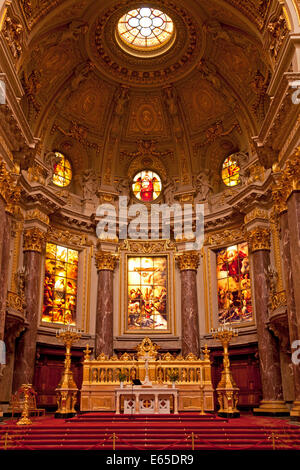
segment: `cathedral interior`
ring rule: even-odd
[[[87,410],[113,410],[113,369],[96,368],[87,379],[83,374],[83,360],[114,364],[132,359],[138,345],[148,338],[157,346],[160,361],[207,362],[211,367],[211,387],[207,392],[206,409],[218,410],[217,388],[223,367],[223,348],[216,332],[225,329],[235,329],[229,345],[231,374],[239,391],[238,410],[300,418],[300,211],[300,4],[299,0],[155,0],[148,2],[121,0],[1,0],[0,13],[0,221],[0,344],[0,412],[9,413],[12,396],[25,384],[32,384],[39,407],[53,413],[57,408],[57,388],[65,366],[65,347],[60,336],[67,329],[80,332],[71,349],[71,368],[77,388],[92,386],[97,396],[93,403],[79,395],[77,405]],[[158,219],[154,238],[141,222],[135,237],[124,236],[125,214],[131,224],[136,214],[129,209],[137,203],[142,213],[160,205],[176,206],[167,235],[162,217]],[[194,249],[195,214],[190,215],[190,232],[176,232],[176,218],[185,205],[197,205],[203,209],[204,241]],[[190,390],[178,401],[181,411],[199,410],[199,396],[192,392],[198,383],[195,374],[181,367],[179,388]],[[112,230],[99,232],[102,207],[117,213]],[[120,197],[128,199],[120,206]]]

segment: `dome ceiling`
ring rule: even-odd
[[[262,54],[260,33],[263,11],[246,11],[235,9],[235,0],[226,2],[217,0],[173,2],[166,0],[151,3],[151,7],[158,9],[170,17],[174,24],[175,38],[171,46],[159,54],[148,54],[148,50],[137,54],[130,54],[122,47],[116,33],[119,19],[129,11],[144,5],[132,1],[119,2],[111,1],[95,2],[90,0],[57,2],[54,9],[49,6],[38,14],[37,10],[39,2],[31,1],[31,16],[27,18],[31,33],[27,52],[22,55],[19,62],[19,74],[27,94],[23,108],[36,134],[45,141],[45,151],[68,148],[71,159],[79,160],[80,151],[84,161],[77,165],[78,169],[95,167],[98,172],[105,171],[105,159],[115,159],[115,153],[135,152],[139,140],[156,140],[159,152],[170,151],[164,162],[173,174],[178,174],[183,152],[189,154],[187,164],[188,172],[196,172],[208,164],[210,148],[217,142],[221,160],[229,148],[248,151],[250,138],[256,134],[258,125],[263,116],[265,104],[261,102],[261,91],[265,88],[270,75],[269,59]],[[126,172],[126,160],[112,163],[110,171],[118,176]],[[118,140],[113,149],[112,138]]]

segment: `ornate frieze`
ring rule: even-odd
[[[40,253],[42,252],[46,236],[46,234],[38,228],[37,227],[33,227],[25,230],[23,236],[23,251],[35,251]]]
[[[33,209],[26,212],[25,220],[38,220],[46,225],[49,225],[49,217],[38,209]]]
[[[118,255],[112,253],[101,251],[97,251],[95,254],[95,260],[97,271],[107,270],[112,271],[114,271],[116,264],[118,260]]]
[[[246,232],[244,227],[238,228],[228,229],[213,233],[207,235],[205,239],[204,245],[219,246],[224,246],[228,245],[242,241],[246,239]]]
[[[199,253],[197,252],[192,251],[188,251],[186,252],[176,256],[176,260],[178,264],[180,271],[191,270],[197,271],[199,265],[200,257]]]
[[[259,207],[255,207],[254,209],[247,214],[245,215],[244,220],[245,224],[248,224],[255,220],[259,219],[260,220],[268,220],[269,218],[268,211]]]
[[[171,250],[176,250],[176,244],[170,240],[152,241],[145,241],[125,240],[121,246],[120,245],[120,250],[127,251],[131,253],[146,254],[151,254],[160,253]]]
[[[24,313],[25,303],[24,296],[21,296],[14,292],[9,291],[7,296],[7,300],[6,303],[8,309],[11,309],[16,311],[22,314]]]
[[[270,230],[268,227],[264,227],[260,226],[252,230],[247,233],[247,238],[249,246],[250,252],[254,253],[253,252],[261,250],[270,250],[271,248],[270,237]]]
[[[79,234],[71,232],[67,230],[61,230],[54,227],[50,227],[47,233],[47,241],[52,242],[56,242],[61,244],[65,244],[78,247],[81,247],[87,244],[87,236],[83,234]]]

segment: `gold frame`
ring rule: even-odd
[[[50,243],[55,245],[62,246],[68,249],[76,250],[79,254],[78,265],[77,291],[76,302],[76,326],[82,328],[87,334],[89,331],[90,309],[90,296],[91,274],[91,270],[92,248],[88,246],[79,247],[74,244],[61,241],[50,238],[46,238],[46,243]],[[42,319],[43,299],[44,291],[45,267],[46,253],[44,249],[42,258],[41,275],[40,304],[39,308],[40,312],[40,317],[39,326],[42,327],[60,329],[66,324],[50,322],[44,322]],[[82,301],[81,318],[78,318],[78,307],[79,309],[78,298],[79,288],[81,289],[82,297]],[[82,285],[78,283],[80,273],[82,273],[83,279]]]
[[[127,290],[124,293],[124,314],[126,311],[126,318],[124,317],[124,334],[141,334],[145,335],[153,333],[165,334],[169,334],[172,332],[171,321],[171,308],[170,293],[169,286],[171,286],[170,275],[170,258],[169,253],[160,254],[160,253],[151,254],[141,253],[126,253],[125,256],[126,264],[125,283],[124,288]],[[148,328],[136,330],[128,330],[128,259],[133,257],[138,258],[149,257],[147,258],[161,257],[165,257],[167,260],[167,270],[168,268],[167,277],[167,318],[168,328],[165,330],[159,330]]]
[[[209,275],[208,274],[209,280],[208,284],[209,292],[209,304],[211,328],[214,328],[220,325],[218,321],[218,311],[214,313],[213,304],[213,300],[214,290],[212,287],[212,268],[211,264],[212,260],[211,257],[213,253],[215,257],[217,251],[223,249],[227,248],[229,246],[237,245],[243,243],[247,243],[247,241],[243,239],[238,239],[234,241],[229,241],[220,245],[214,245],[208,246],[207,266]],[[246,328],[251,327],[256,325],[256,316],[255,301],[253,293],[253,272],[251,258],[249,253],[250,272],[251,288],[251,295],[252,307],[253,319],[248,322],[237,322],[231,324],[236,328]],[[217,282],[217,273],[216,269],[214,273]],[[215,294],[217,297],[217,292]],[[216,322],[213,320],[216,319]]]

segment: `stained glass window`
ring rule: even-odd
[[[233,323],[248,322],[253,320],[253,316],[251,296],[251,285],[249,263],[248,243],[242,243],[217,251],[217,274],[218,296],[218,314],[220,323]]]
[[[145,7],[129,11],[118,21],[118,32],[120,37],[126,44],[135,49],[139,50],[151,50],[156,49],[168,43],[173,36],[174,30],[173,20],[164,13],[156,9]]]
[[[151,171],[146,170],[141,172],[140,172],[134,177],[132,186],[132,190],[136,198],[144,202],[151,202],[158,198],[161,193],[162,187],[161,180],[159,176],[155,173]]]
[[[231,187],[238,185],[240,182],[240,168],[237,161],[231,156],[229,156],[224,160],[222,168],[222,179],[225,185]]]
[[[70,161],[62,154],[58,152],[55,152],[56,156],[60,158],[60,160],[54,164],[53,175],[53,179],[52,179],[54,184],[61,187],[65,187],[69,185],[72,179],[72,171]]]
[[[48,322],[75,325],[76,317],[77,278],[78,274],[78,251],[53,244],[47,242],[46,247],[45,272],[44,289],[44,296],[42,318],[42,322]]]
[[[167,257],[128,257],[128,330],[141,330],[145,329],[160,330],[168,330],[168,316],[167,312],[168,308],[167,273]]]

